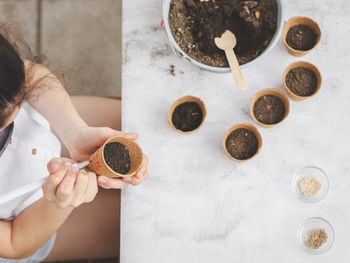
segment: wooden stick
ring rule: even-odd
[[[246,89],[246,82],[240,70],[240,67],[236,56],[233,50],[234,49],[225,49],[225,53],[230,67],[234,78],[239,89],[244,90]]]

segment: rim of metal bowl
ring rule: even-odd
[[[177,43],[172,35],[168,19],[169,14],[170,10],[170,5],[172,0],[163,0],[163,18],[164,24],[169,41],[173,52],[181,57],[199,67],[213,72],[224,73],[230,72],[230,67],[216,67],[207,65],[199,62],[193,59],[184,52]],[[276,0],[278,7],[277,26],[276,31],[272,39],[266,49],[257,57],[251,61],[245,64],[241,65],[241,69],[252,65],[263,58],[266,54],[270,52],[276,44],[281,34],[283,24],[282,5],[282,0]]]

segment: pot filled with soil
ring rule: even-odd
[[[224,149],[228,156],[232,159],[239,162],[245,161],[251,159],[258,154],[261,148],[262,144],[262,140],[261,136],[259,132],[252,124],[245,123],[235,125],[228,130],[225,134],[222,143]]]
[[[184,133],[188,134],[192,133],[201,128],[204,122],[206,115],[206,109],[204,104],[202,100],[196,97],[190,96],[184,96],[174,102],[169,111],[168,116],[168,120],[172,128],[180,133]]]
[[[172,47],[175,53],[187,60],[200,67],[211,71],[220,72],[230,72],[224,51],[217,48],[214,42],[214,37],[220,37],[227,29],[234,33],[237,39],[237,44],[234,49],[237,56],[238,61],[241,66],[248,66],[261,57],[270,51],[277,42],[282,25],[281,0],[260,0],[252,1],[230,0],[222,0],[218,1],[212,0],[164,0],[163,13],[163,18],[166,31]]]
[[[317,23],[311,19],[307,17],[293,17],[288,20],[283,27],[282,36],[285,45],[289,53],[295,56],[299,57],[304,55],[308,53],[316,47],[320,40],[321,36],[321,32],[319,27]]]
[[[117,136],[109,139],[89,158],[90,164],[88,165],[89,169],[99,175],[110,177],[127,177],[135,175],[136,173],[141,167],[143,159],[143,154],[141,149],[139,145],[134,141],[125,137],[121,137]]]
[[[265,89],[258,92],[254,95],[251,101],[250,106],[250,113],[254,121],[264,128],[272,127],[281,122],[288,116],[289,112],[289,100],[287,96],[281,91],[277,89],[272,88],[270,89]]]
[[[298,61],[289,65],[285,70],[283,75],[284,81],[284,86],[286,90],[289,97],[294,100],[300,101],[311,97],[315,95],[320,89],[322,80],[321,75],[318,69],[312,64],[307,62],[302,61]]]

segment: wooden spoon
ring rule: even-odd
[[[244,78],[240,70],[239,64],[236,56],[233,49],[235,46],[237,41],[235,36],[231,31],[227,30],[221,35],[223,36],[219,37],[215,37],[214,39],[216,46],[220,49],[224,50],[231,70],[235,80],[237,87],[241,90],[245,90],[246,88],[246,83]]]

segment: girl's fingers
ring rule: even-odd
[[[85,194],[86,198],[85,202],[92,202],[95,197],[98,191],[97,178],[96,174],[92,172],[89,171],[87,177],[88,175],[88,183]]]
[[[44,184],[42,188],[43,189],[43,193],[46,199],[50,201],[52,201],[56,199],[56,193],[58,185],[61,183],[67,172],[68,168],[69,167],[61,166],[60,164],[60,168],[56,173],[50,174],[48,178]]]
[[[56,192],[57,200],[60,201],[65,201],[71,198],[72,196],[73,191],[75,182],[76,181],[77,173],[79,172],[79,168],[74,166],[70,167],[69,167],[65,176],[62,181],[59,185],[57,189],[57,194]]]
[[[49,169],[50,174],[48,178],[42,187],[44,196],[47,200],[52,201],[56,200],[56,194],[58,185],[61,183],[67,172],[68,168],[72,165],[73,161],[65,158],[53,158],[47,165],[48,171]]]
[[[139,171],[135,174],[136,177],[140,179],[141,178],[142,178],[147,171],[148,169],[148,157],[145,155],[143,155],[143,159],[142,166]]]
[[[136,176],[128,177],[123,178],[124,181],[135,186],[141,183],[146,179],[147,179],[149,174],[148,173],[148,158],[145,154],[143,157],[143,163],[141,169],[134,175]]]
[[[89,180],[87,172],[85,170],[81,170],[77,175],[74,187],[74,199],[72,203],[73,208],[74,207],[78,207],[82,202],[83,204],[84,200],[85,193],[88,187]]]
[[[149,172],[147,171],[144,175],[142,181],[146,180],[149,176]]]
[[[123,178],[124,181],[132,185],[136,186],[140,184],[145,180],[147,179],[149,175],[148,171],[147,171],[141,175],[143,176],[139,178],[135,176],[129,177],[127,177]]]
[[[125,189],[128,187],[128,183],[124,181],[121,179],[117,178],[113,179],[102,176],[99,176],[98,179],[98,185],[102,187],[102,188],[109,189]]]
[[[124,136],[133,140],[136,140],[138,136],[138,134],[134,132],[135,133],[125,133],[120,131],[114,130],[110,128],[106,127],[102,127],[104,128],[99,128],[99,137],[104,141],[112,137],[117,136]]]
[[[66,175],[66,170],[62,169],[62,170],[54,174],[50,174],[50,175],[42,187],[44,197],[48,200],[51,201],[55,200],[56,192],[57,187],[64,177],[65,173]]]
[[[61,167],[60,162],[61,164],[61,162],[60,158],[55,158],[51,160],[50,161],[47,165],[47,169],[51,174],[54,173],[58,172]]]
[[[54,158],[48,162],[47,167],[48,171],[52,174],[57,172],[61,169],[62,165],[66,164],[64,165],[67,167],[71,166],[74,162],[72,160],[65,158]]]
[[[131,133],[126,133],[125,135],[129,138],[133,140],[136,140],[138,138],[138,134],[135,132]]]

